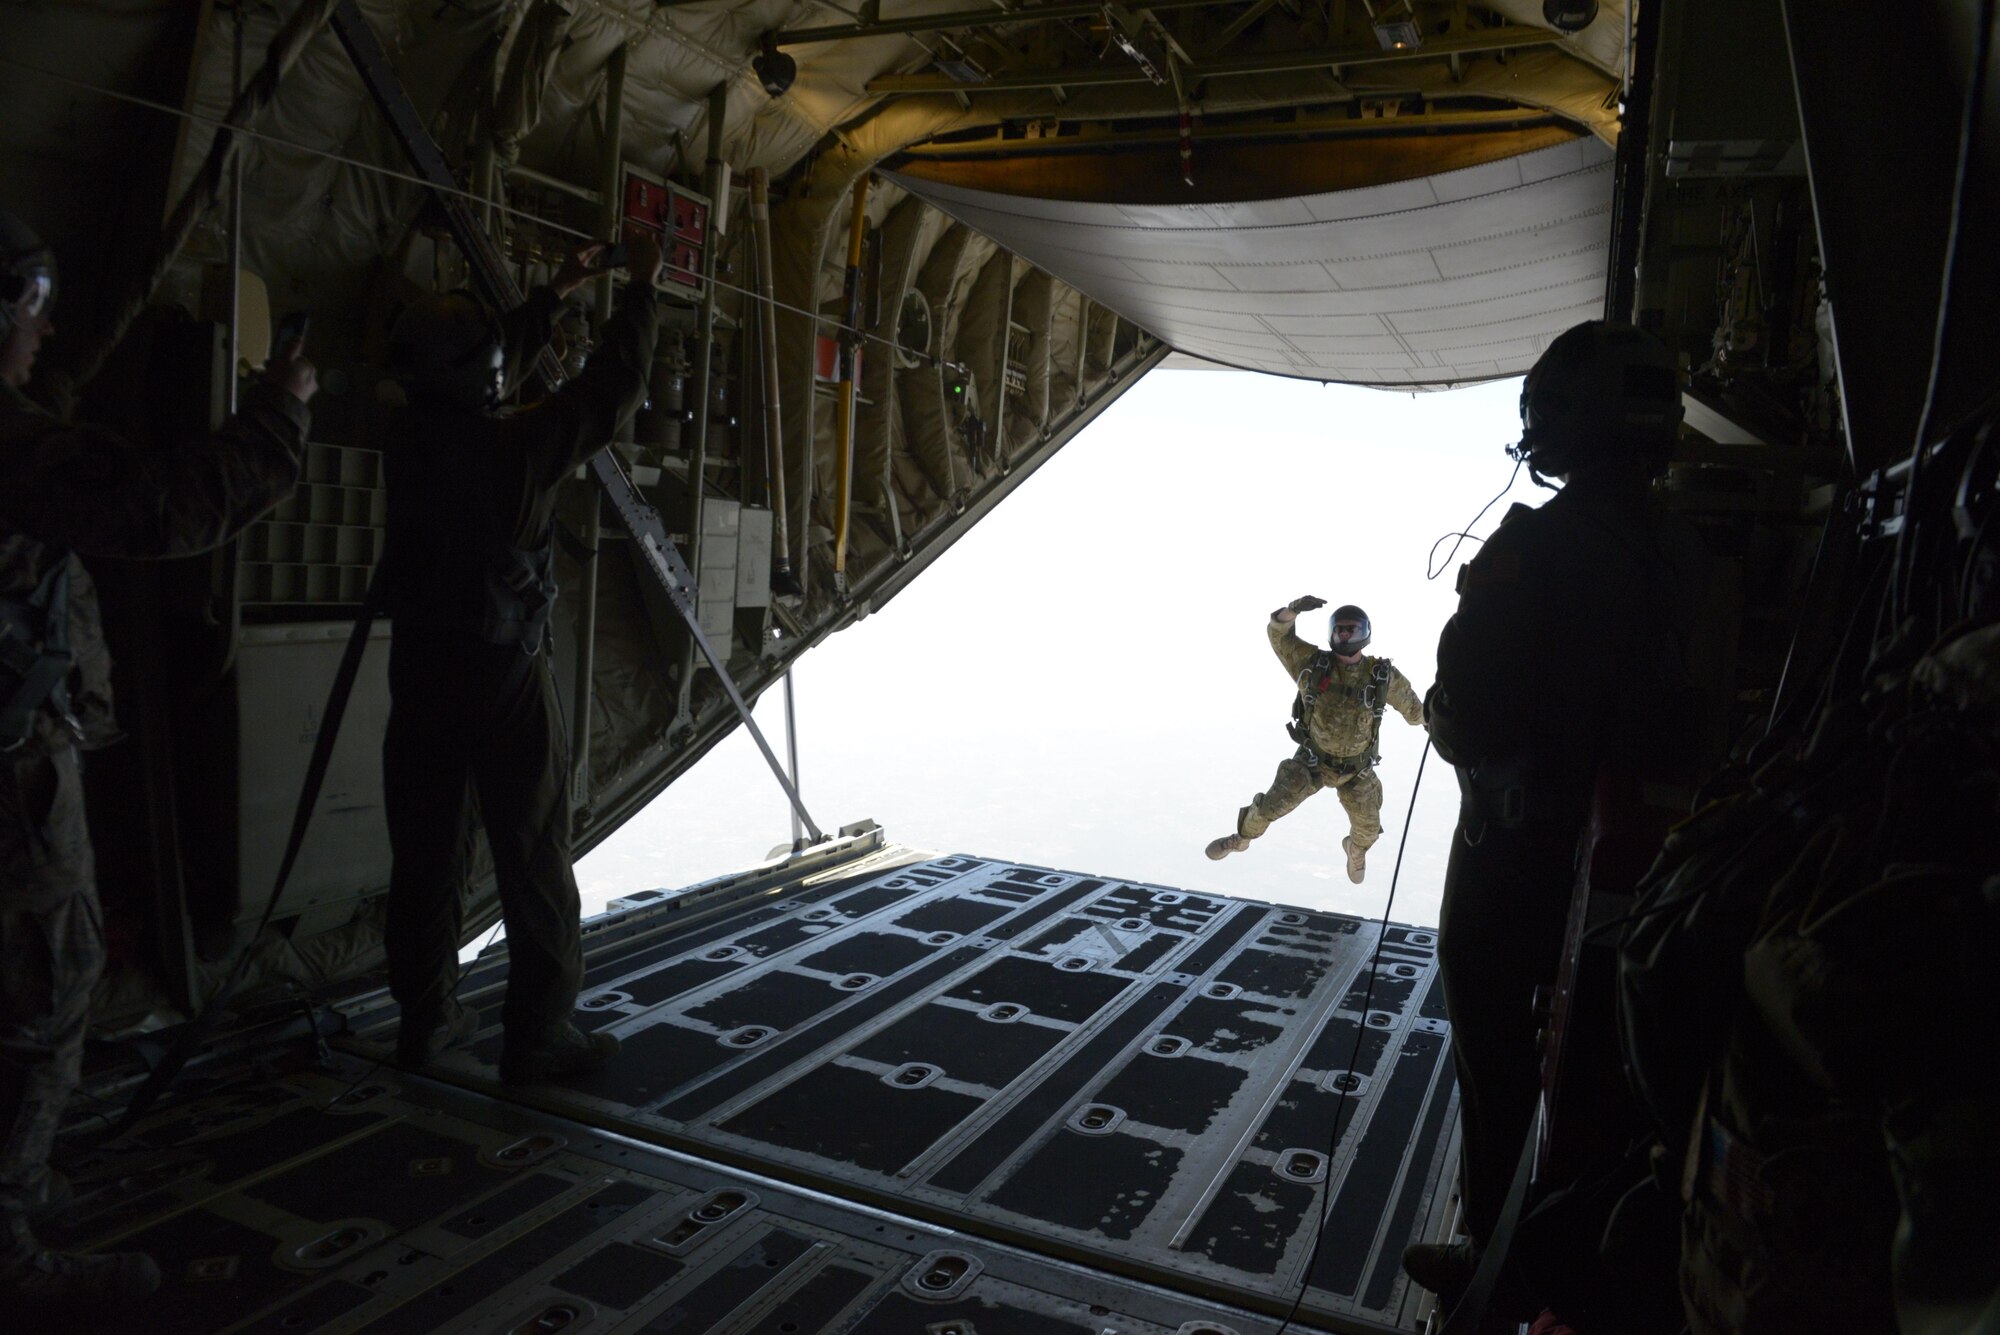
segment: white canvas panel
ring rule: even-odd
[[[898,178],[901,185],[1183,351],[1273,373],[1413,385],[1443,384],[1524,371],[1551,336],[1600,308],[1608,260],[1611,151],[1593,139],[1580,140],[1509,159],[1422,179],[1295,199],[1220,204],[1143,206],[1034,200]]]

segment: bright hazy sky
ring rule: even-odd
[[[1155,371],[1121,398],[880,612],[827,640],[795,668],[802,796],[823,829],[872,817],[895,843],[1378,917],[1382,913],[1425,736],[1390,711],[1383,723],[1384,834],[1358,887],[1344,877],[1345,815],[1332,791],[1317,794],[1242,853],[1212,864],[1202,854],[1295,748],[1283,731],[1294,690],[1264,637],[1269,611],[1304,593],[1364,606],[1374,622],[1373,652],[1390,656],[1422,694],[1430,685],[1437,634],[1455,605],[1454,570],[1477,549],[1468,541],[1435,582],[1424,577],[1435,539],[1464,526],[1510,477],[1519,380],[1416,396],[1233,372]],[[740,729],[576,867],[587,916],[620,894],[692,883],[757,863],[790,838],[788,806],[746,732]],[[1425,766],[1392,917],[1434,925],[1458,794],[1452,771],[1432,754]],[[783,754],[783,691],[773,687],[756,709],[761,727]],[[1522,476],[1473,531],[1488,533],[1510,503],[1546,498]],[[1302,617],[1302,635],[1324,643],[1328,608]]]

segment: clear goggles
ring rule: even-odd
[[[5,279],[5,289],[8,294],[6,303],[16,318],[33,319],[44,315],[53,307],[55,296],[55,278],[52,266],[32,262],[17,269]]]

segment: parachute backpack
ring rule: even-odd
[[[1387,691],[1394,672],[1392,661],[1384,657],[1375,661],[1366,684],[1357,687],[1327,681],[1336,659],[1330,649],[1317,651],[1300,672],[1286,733],[1299,747],[1298,760],[1310,768],[1326,767],[1357,775],[1372,770],[1380,759],[1379,740],[1383,715],[1387,706]],[[1330,694],[1357,700],[1372,714],[1368,748],[1350,762],[1330,763],[1312,743],[1309,728],[1310,712],[1319,697]]]

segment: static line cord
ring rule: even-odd
[[[481,207],[521,219],[538,227],[591,244],[603,244],[606,239],[456,186],[439,186],[419,176],[253,129],[231,126],[221,118],[198,113],[0,56],[0,66],[44,77],[63,84],[189,121],[341,164],[437,192],[454,195]],[[935,367],[969,374],[966,365],[910,349],[891,339],[845,324],[813,311],[772,298],[768,300],[753,290],[717,277],[711,279],[717,287],[736,293],[757,304],[770,306],[804,317],[867,342],[872,342]],[[700,278],[698,269],[672,264],[663,258],[662,269]]]
[[[1388,895],[1379,923],[1377,939],[1371,952],[1364,994],[1346,1074],[1353,1076],[1368,1027],[1367,1021],[1380,965],[1380,959],[1390,921],[1414,807],[1420,789],[1426,760],[1432,749],[1428,734],[1413,782],[1412,791],[1399,844]],[[1324,1239],[1334,1193],[1334,1165],[1342,1129],[1342,1115],[1350,1102],[1360,1102],[1358,1088],[1351,1098],[1347,1091],[1339,1091],[1326,1156],[1326,1172],[1314,1241],[1306,1259],[1296,1296],[1275,1335],[1283,1335],[1292,1326],[1312,1282],[1312,1274]]]
[[[1450,564],[1463,542],[1468,539],[1483,543],[1484,539],[1469,532],[1498,501],[1509,493],[1518,477],[1522,464],[1521,458],[1516,457],[1514,467],[1506,484],[1460,531],[1444,533],[1434,544],[1427,559],[1427,581],[1434,581]],[[1441,565],[1436,557],[1438,547],[1451,537],[1457,540]]]

